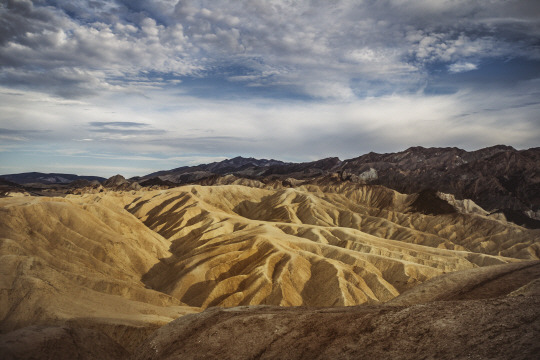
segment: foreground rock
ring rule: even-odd
[[[449,359],[537,359],[540,349],[540,261],[517,264],[510,264],[463,271],[438,277],[403,294],[390,302],[401,306],[387,305],[329,308],[311,308],[301,307],[285,308],[260,306],[225,309],[213,308],[199,314],[187,315],[159,329],[135,352],[134,359],[228,359],[358,359],[413,359],[426,358]],[[451,301],[433,301],[441,299],[454,299]]]
[[[315,308],[305,307],[245,306],[230,308],[211,308],[202,313],[186,315],[160,328],[144,340],[140,339],[138,348],[126,350],[103,332],[76,326],[30,327],[12,332],[0,337],[0,352],[7,358],[29,359],[40,358],[71,359],[123,359],[293,359],[411,359],[426,358],[449,359],[536,359],[540,348],[540,261],[533,261],[466,270],[438,277],[408,291],[387,304],[346,307]]]
[[[534,359],[540,352],[540,322],[539,318],[540,300],[538,295],[484,300],[439,302],[408,307],[368,306],[318,309],[308,308],[244,307],[229,309],[213,309],[197,315],[187,315],[161,328],[136,351],[134,359],[362,359],[457,359]]]
[[[48,359],[65,360],[78,359],[82,360],[91,359],[119,359],[126,358],[129,354],[125,349],[106,335],[98,331],[81,328],[74,328],[66,326],[58,327],[32,326],[12,332],[0,338],[0,353],[3,360],[20,359]]]

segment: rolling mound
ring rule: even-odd
[[[149,287],[177,298],[189,305],[201,307],[267,304],[272,305],[339,306],[386,301],[430,278],[447,272],[526,259],[538,259],[538,232],[507,224],[481,215],[457,214],[430,216],[408,211],[418,195],[404,195],[380,186],[304,186],[296,188],[257,188],[235,186],[189,186],[157,192],[148,192],[134,199],[123,196],[126,209],[155,231],[171,242],[171,257],[164,259],[145,275],[143,280]]]
[[[540,333],[540,261],[530,261],[460,271],[438,277],[402,295],[388,304],[325,308],[303,307],[243,306],[231,308],[212,308],[200,313],[186,315],[158,329],[145,340],[130,354],[104,334],[93,330],[69,327],[29,327],[0,336],[0,350],[8,358],[32,358],[43,357],[61,359],[79,358],[84,359],[108,358],[129,359],[224,359],[282,358],[293,359],[318,358],[347,359],[352,358],[405,359],[430,358],[451,359],[460,358],[483,359],[535,359],[540,350],[540,345],[537,340]],[[430,297],[410,297],[411,293],[425,293],[428,288]],[[440,284],[450,285],[450,289]],[[460,296],[447,296],[452,293]]]
[[[445,273],[507,263],[519,266],[525,261],[538,259],[540,254],[540,231],[527,229],[489,216],[472,203],[462,208],[475,210],[429,215],[418,212],[419,194],[405,195],[381,186],[369,186],[349,183],[284,187],[282,183],[266,183],[242,179],[242,184],[214,186],[190,185],[171,189],[114,191],[107,189],[59,198],[26,196],[0,199],[0,304],[0,331],[4,333],[31,325],[50,326],[53,334],[63,337],[61,329],[89,328],[109,337],[130,352],[154,330],[180,316],[211,307],[231,307],[249,305],[327,307],[377,304],[389,301],[420,284]]]
[[[440,302],[407,307],[390,307],[371,305],[360,307],[322,308],[291,308],[258,306],[227,309],[215,308],[200,314],[187,315],[157,330],[131,358],[136,359],[273,359],[277,358],[296,359],[416,359],[420,358],[445,359],[536,359],[539,352],[538,336],[540,297],[523,297],[460,302]]]
[[[132,359],[187,359],[202,358],[269,359],[276,358],[299,359],[345,359],[358,358],[381,359],[411,359],[426,358],[449,359],[536,359],[540,351],[540,261],[517,264],[508,264],[462,271],[438,277],[400,296],[386,305],[322,308],[296,307],[250,306],[225,309],[213,308],[197,314],[187,315],[159,329],[142,344],[133,355]],[[428,296],[412,296],[421,294]]]
[[[33,324],[45,324],[69,322],[104,329],[118,339],[124,336],[117,328],[131,328],[143,338],[159,324],[164,324],[183,314],[194,311],[175,298],[146,288],[140,279],[160,258],[168,255],[168,242],[147,228],[122,208],[101,199],[75,199],[19,197],[0,199],[0,259],[1,287],[0,328],[3,332]]]

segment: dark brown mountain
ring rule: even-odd
[[[378,177],[367,182],[382,185],[407,193],[419,192],[429,188],[455,195],[458,199],[470,198],[489,211],[507,209],[537,212],[540,208],[540,147],[521,151],[505,146],[496,146],[476,151],[469,152],[456,148],[430,148],[414,147],[403,152],[388,154],[376,154],[372,153],[353,159],[344,161],[342,168],[344,177],[353,175],[360,176],[370,169],[375,169]]]
[[[286,163],[274,160],[259,160],[239,157],[221,162],[191,167],[185,167],[149,174],[141,179],[146,180],[156,177],[162,180],[180,184],[199,182],[203,180],[207,182],[220,176],[230,174],[240,177],[264,181],[294,179],[316,182],[329,178],[366,184],[382,185],[404,193],[419,193],[428,189],[452,194],[458,199],[471,199],[490,212],[502,212],[510,215],[508,219],[530,227],[538,227],[540,218],[540,148],[533,148],[526,150],[517,150],[509,146],[499,145],[474,151],[468,151],[454,147],[450,148],[435,148],[413,147],[401,152],[381,154],[371,152],[356,158],[342,161],[334,157],[306,163]]]
[[[130,180],[125,179],[122,175],[118,174],[111,177],[102,183],[103,187],[116,190],[137,190],[141,188],[141,187],[138,182]]]
[[[190,183],[199,180],[215,175],[224,175],[232,173],[248,176],[259,176],[263,174],[267,168],[277,166],[277,167],[288,164],[277,160],[258,159],[250,158],[236,157],[234,158],[208,164],[204,164],[195,166],[185,166],[165,171],[161,171],[149,174],[137,180],[143,181],[158,177],[162,180],[164,180],[178,184]]]
[[[320,176],[323,176],[331,172],[339,171],[342,163],[338,157],[331,157],[311,162],[299,163],[291,163],[271,166],[261,175],[266,176],[278,176],[283,175],[298,179],[309,179]]]
[[[141,186],[148,187],[154,186],[167,187],[173,187],[177,186],[176,184],[170,181],[160,179],[159,177],[155,177],[148,179],[141,182],[140,183]]]
[[[1,175],[2,178],[11,182],[19,184],[48,184],[46,185],[55,184],[68,184],[74,181],[79,180],[97,181],[101,182],[107,179],[101,177],[95,176],[81,176],[73,174],[51,173],[30,172],[26,173],[12,174]]]

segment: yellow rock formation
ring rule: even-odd
[[[290,188],[244,181],[244,185],[187,186],[166,190],[89,193],[58,198],[17,197],[0,199],[0,308],[1,330],[6,331],[37,323],[78,322],[106,329],[115,340],[123,336],[119,327],[141,328],[144,334],[149,326],[159,326],[181,315],[214,306],[230,306],[262,304],[288,306],[345,306],[388,301],[405,291],[440,274],[490,265],[538,259],[540,252],[540,231],[530,230],[485,216],[481,211],[434,216],[411,213],[409,206],[416,195],[405,195],[383,187],[345,184],[322,186],[306,185]]]

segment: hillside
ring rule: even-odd
[[[261,306],[226,309],[214,308],[199,314],[187,315],[159,329],[138,348],[132,359],[217,359],[222,358],[251,359],[255,358],[264,359],[284,358],[291,359],[354,359],[358,358],[379,359],[416,359],[420,358],[447,359],[536,359],[540,351],[540,345],[538,341],[540,321],[540,285],[538,281],[540,264],[536,262],[528,267],[534,269],[532,276],[521,278],[533,282],[513,292],[501,291],[483,299],[427,302],[405,306],[376,305],[334,308],[290,308]],[[455,275],[452,284],[459,289],[463,278],[470,280],[476,278],[470,269]],[[496,280],[496,275],[483,277],[487,285]]]
[[[0,337],[0,349],[7,359],[45,357],[60,359],[195,359],[252,358],[323,359],[377,358],[382,359],[416,359],[420,357],[444,359],[468,358],[479,359],[536,359],[540,349],[538,341],[540,321],[540,262],[534,261],[465,270],[441,276],[407,292],[388,304],[324,308],[300,307],[250,306],[228,308],[211,308],[199,314],[186,315],[158,329],[130,353],[99,331],[69,326],[29,327],[15,331]],[[521,281],[500,281],[515,278]],[[447,297],[451,292],[459,296]]]
[[[111,191],[103,188],[80,195],[68,195],[64,198],[21,196],[0,199],[0,270],[2,274],[0,329],[3,333],[32,325],[84,327],[104,333],[130,351],[153,330],[181,315],[216,306],[225,307],[252,305],[333,307],[383,303],[437,276],[454,271],[538,259],[540,254],[540,231],[526,229],[482,212],[470,203],[448,214],[428,215],[418,211],[420,194],[402,194],[384,187],[343,183],[339,185],[284,187],[277,183],[266,185],[254,181],[240,180],[245,185],[187,186],[163,190]]]
[[[88,327],[96,327],[114,337],[127,343],[140,340],[157,327],[170,321],[183,314],[195,311],[177,299],[146,288],[140,278],[162,258],[169,255],[169,242],[147,228],[115,203],[102,198],[83,198],[69,199],[26,196],[0,199],[0,270],[2,285],[0,315],[0,331],[4,332],[30,325],[70,323]]]
[[[259,189],[242,186],[190,186],[168,190],[157,194],[150,192],[127,204],[126,208],[149,227],[170,241],[173,256],[145,275],[144,282],[153,288],[171,295],[192,306],[228,306],[260,304],[326,306],[362,304],[389,300],[403,291],[436,275],[457,270],[524,259],[538,259],[538,231],[531,231],[486,217],[464,214],[433,216],[407,212],[415,196],[408,196],[380,187],[350,185],[324,188],[313,186],[290,189]]]
[[[510,221],[532,228],[540,228],[540,179],[537,172],[540,167],[540,148],[533,148],[526,150],[517,150],[508,146],[499,145],[474,151],[467,151],[456,148],[433,148],[413,147],[401,152],[384,154],[370,153],[351,159],[342,161],[337,158],[330,158],[304,163],[285,163],[272,160],[259,160],[239,157],[211,164],[179,168],[168,171],[162,171],[137,178],[143,181],[165,181],[178,184],[199,183],[213,184],[219,178],[228,175],[260,181],[264,183],[279,180],[287,182],[291,180],[313,183],[320,183],[332,176],[341,181],[345,180],[360,184],[382,185],[403,193],[416,193],[426,190],[433,190],[454,195],[458,200],[471,199],[487,211],[503,214]]]
[[[119,180],[114,177],[107,182],[105,178],[64,174],[27,173],[4,175],[4,180],[27,185],[25,189],[17,189],[0,183],[0,191],[4,193],[26,191],[37,195],[60,196],[74,188],[88,187],[91,181],[96,187],[98,182],[117,190],[137,189],[141,186],[153,186],[166,188],[189,184],[213,185],[230,183],[222,180],[231,176],[267,184],[279,181],[285,186],[297,186],[303,184],[327,184],[341,182],[349,182],[360,184],[381,185],[408,194],[432,191],[453,195],[456,200],[472,200],[489,213],[496,213],[508,220],[531,229],[540,228],[540,179],[538,171],[540,167],[540,148],[517,150],[509,146],[499,145],[473,151],[467,151],[457,148],[435,148],[413,147],[400,152],[383,154],[371,153],[343,161],[336,157],[301,163],[289,163],[273,160],[237,157],[214,163],[180,167],[122,180],[122,186],[112,186]]]

